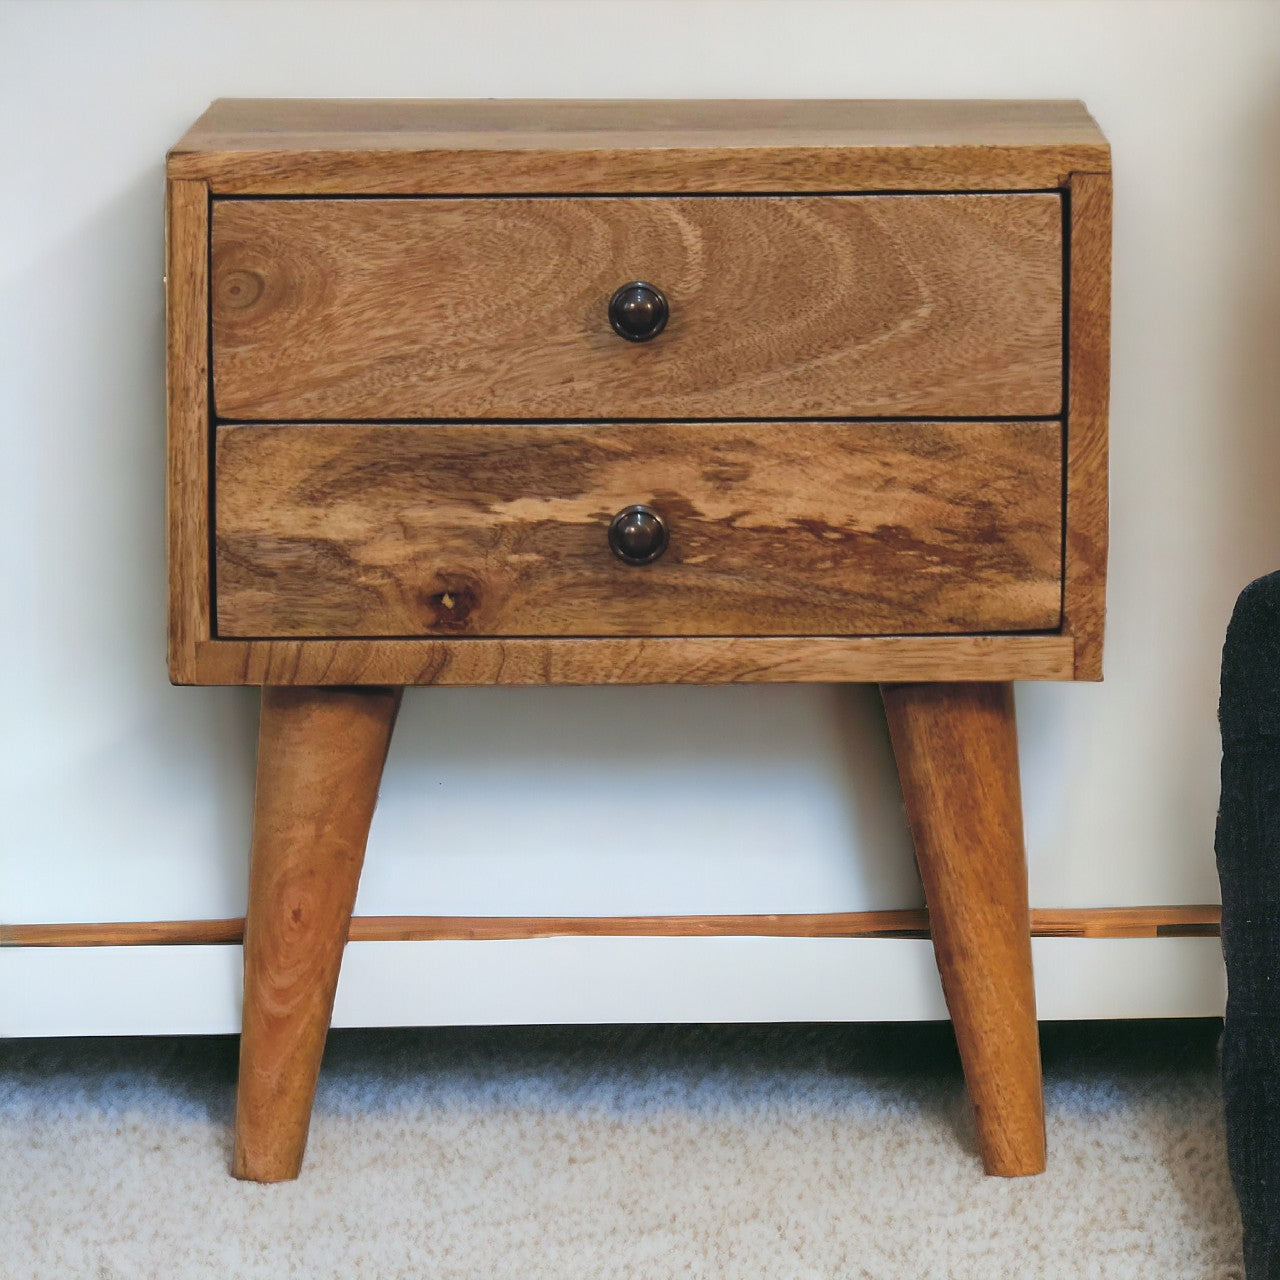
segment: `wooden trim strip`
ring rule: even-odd
[[[1102,167],[1110,158],[1104,144],[1076,143],[1005,147],[994,145],[916,147],[905,154],[902,147],[789,146],[744,148],[686,148],[498,150],[431,149],[240,150],[170,153],[167,170],[171,180],[206,180],[216,196],[418,196],[512,194],[697,194],[1043,190],[1060,186],[1071,172]]]
[[[195,679],[197,646],[211,635],[209,567],[209,442],[208,253],[209,189],[199,180],[170,180],[167,187],[166,243],[167,359],[167,445],[168,467],[167,553],[169,577],[169,670],[175,684]]]
[[[1071,636],[1029,634],[972,636],[782,637],[773,636],[354,640],[209,640],[196,645],[194,667],[172,672],[174,682],[210,685],[522,685],[679,684],[919,681],[934,680],[1071,680],[1074,672],[1074,642]]]
[[[1066,442],[1066,540],[1063,630],[1075,637],[1074,679],[1101,680],[1108,537],[1108,432],[1110,337],[1112,184],[1110,173],[1073,173],[1070,184],[1068,392]]]
[[[580,936],[678,936],[861,937],[928,938],[928,913],[922,909],[905,910],[802,914],[567,917],[366,916],[351,919],[350,941],[515,940]],[[239,945],[243,935],[243,918],[222,920],[0,925],[0,947],[69,947],[155,945]],[[1093,938],[1219,936],[1220,907],[1209,905],[1032,910],[1032,936]]]

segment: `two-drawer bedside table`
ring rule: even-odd
[[[944,981],[988,1172],[1037,1173],[1046,1154],[1011,680],[1100,678],[1104,608],[1110,248],[1110,150],[1079,103],[869,102],[221,101],[168,157],[170,677],[177,683],[263,686],[249,900],[235,1173],[264,1181],[296,1176],[376,794],[402,687],[420,685],[880,681]]]

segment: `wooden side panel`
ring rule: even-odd
[[[588,638],[570,639],[485,639],[290,641],[209,641],[197,647],[195,682],[212,685],[535,685],[775,683],[958,680],[1071,680],[1074,644],[1069,636],[1031,634],[994,636]]]
[[[1062,200],[1057,194],[1003,195],[698,198],[217,201],[213,213],[213,321],[217,416],[238,420],[551,419],[1050,416],[1062,409]],[[657,285],[670,299],[670,323],[652,342],[628,343],[609,326],[608,303],[616,288],[635,279]]]
[[[1066,545],[1064,597],[1064,627],[1076,641],[1075,679],[1101,680],[1108,536],[1108,429],[1110,349],[1112,187],[1110,173],[1074,173],[1070,185],[1069,382],[1066,433],[1067,440]]]
[[[171,679],[178,683],[196,682],[196,645],[210,636],[209,503],[208,223],[209,193],[204,181],[170,180],[167,189],[166,289],[167,307],[167,410],[168,450],[167,521],[169,593],[168,661]]]
[[[217,428],[218,632],[224,637],[756,635],[952,633],[1050,630],[1060,619],[1061,437],[1058,423],[793,423],[491,426],[326,425]],[[628,567],[609,552],[608,527],[613,513],[635,502],[655,506],[670,526],[670,547],[656,563]]]

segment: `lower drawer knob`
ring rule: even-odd
[[[609,543],[615,555],[628,565],[643,565],[655,561],[668,548],[669,536],[667,526],[658,512],[647,505],[637,504],[626,507],[615,515],[609,527]]]
[[[608,312],[611,325],[618,335],[632,342],[646,342],[657,336],[666,325],[669,314],[667,299],[657,287],[642,281],[633,281],[618,288],[610,300]]]

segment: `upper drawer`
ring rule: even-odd
[[[212,296],[215,409],[220,417],[247,420],[297,419],[1038,416],[1062,411],[1062,204],[1054,194],[984,195],[222,200],[213,203]],[[669,299],[670,322],[651,342],[626,342],[609,325],[608,301],[619,286],[636,279],[651,282]]]

